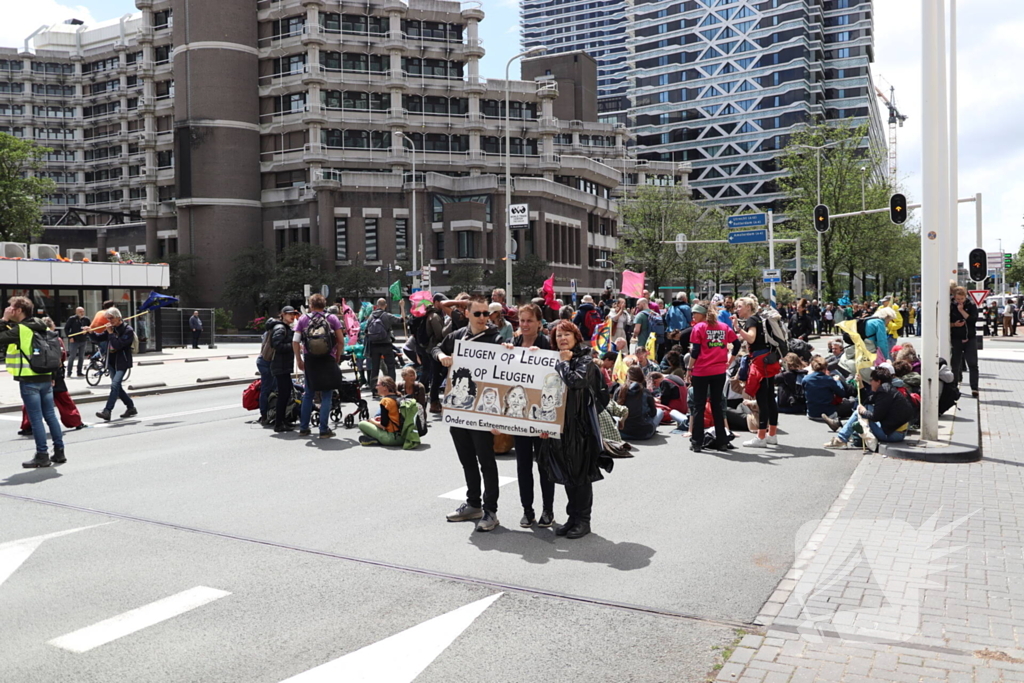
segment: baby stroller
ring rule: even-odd
[[[341,386],[335,393],[330,415],[330,419],[333,425],[341,423],[347,428],[352,428],[355,424],[356,415],[361,420],[369,420],[369,411],[367,401],[361,396],[358,382],[343,382]],[[320,413],[318,404],[314,403],[311,419],[311,424],[315,427],[319,427]],[[354,404],[355,408],[346,414],[343,404]]]
[[[303,393],[305,389],[303,385],[293,381],[292,399],[287,406],[284,423],[289,424],[299,423],[300,419],[300,413]],[[274,391],[268,396],[267,413],[267,424],[273,424],[276,420],[277,400],[278,392]]]

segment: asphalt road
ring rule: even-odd
[[[459,503],[443,496],[463,487],[460,467],[445,428],[433,428],[417,452],[361,447],[354,429],[324,441],[270,433],[240,407],[240,388],[235,386],[139,399],[140,418],[69,434],[66,466],[36,471],[19,469],[34,451],[31,440],[14,437],[17,422],[0,417],[0,678],[5,681],[280,681],[371,646],[343,662],[368,660],[373,681],[409,681],[419,672],[388,674],[387,638],[401,633],[426,654],[417,681],[703,681],[737,627],[752,620],[793,562],[799,528],[823,517],[861,458],[861,453],[825,451],[826,427],[783,415],[779,449],[693,455],[681,437],[664,434],[645,444],[595,488],[594,533],[582,540],[556,539],[551,530],[522,530],[514,457],[501,458],[500,529],[488,534],[473,533],[472,524],[446,524],[443,515]],[[55,644],[111,633],[172,603],[194,597],[193,589],[215,593],[208,601],[86,650],[74,653]],[[454,621],[492,597],[492,601],[446,644],[423,646],[414,626],[449,613]],[[81,531],[38,541],[11,542],[84,527]],[[555,510],[564,519],[564,492],[558,489]],[[362,680],[329,672],[317,680]],[[427,633],[445,630],[431,621]]]

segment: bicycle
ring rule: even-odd
[[[98,386],[105,375],[110,375],[106,363],[106,356],[100,356],[91,358],[86,369],[86,381],[89,386]],[[125,373],[124,380],[128,380],[131,373],[131,367]]]

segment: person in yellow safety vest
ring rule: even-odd
[[[37,450],[33,459],[23,463],[24,468],[39,468],[66,462],[62,430],[54,406],[52,373],[38,373],[32,370],[28,358],[33,354],[32,343],[35,334],[45,334],[49,328],[38,318],[33,317],[34,305],[27,297],[11,297],[0,321],[0,348],[6,345],[6,368],[18,383],[22,400],[28,414]],[[46,431],[47,426],[54,444],[54,454],[49,458]]]

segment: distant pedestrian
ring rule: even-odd
[[[79,430],[86,426],[82,421],[80,412],[69,393],[65,381],[63,365],[60,371],[53,373],[53,400],[59,414],[61,422],[65,428]],[[19,435],[28,436],[33,434],[32,429],[26,408],[23,405],[21,429]],[[56,331],[56,325],[50,317],[42,318],[43,323],[47,326],[50,331]],[[62,363],[67,361],[67,355],[66,350],[62,358]],[[60,340],[63,347],[64,342]]]
[[[93,331],[88,335],[92,341],[96,344],[96,349],[90,360],[105,361],[107,355],[108,343],[105,337],[104,329],[107,323],[106,312],[115,305],[113,300],[105,300],[102,305],[102,309],[95,314],[88,328]]]
[[[65,335],[68,340],[68,356],[66,367],[67,377],[71,377],[74,364],[77,358],[77,377],[84,377],[83,366],[86,348],[88,340],[84,332],[89,329],[91,320],[85,315],[85,308],[78,307],[72,317],[67,320],[64,327]]]
[[[106,421],[111,420],[111,413],[118,400],[122,401],[128,410],[120,416],[124,419],[136,416],[138,412],[132,399],[122,387],[124,376],[133,367],[133,357],[132,352],[135,335],[133,328],[125,322],[119,309],[112,307],[106,311],[107,324],[101,336],[108,345],[107,366],[111,380],[111,389],[104,409],[95,415]]]
[[[376,387],[382,363],[385,367],[385,374],[392,379],[396,379],[396,357],[393,344],[394,338],[392,331],[396,322],[396,317],[387,311],[388,301],[382,297],[377,303],[367,322],[365,343],[370,365],[370,373],[369,382],[374,385],[373,394],[376,399]]]
[[[194,311],[189,321],[192,338],[192,349],[199,349],[199,342],[203,329],[203,324],[198,311]]]
[[[271,334],[274,327],[282,321],[269,317],[265,323],[265,328],[261,338],[261,350],[255,364],[260,375],[260,394],[259,401],[260,423],[265,426],[270,426],[268,419],[269,399],[271,394],[277,390],[277,382],[272,370],[272,364],[277,352],[271,344]]]
[[[341,321],[334,315],[326,314],[326,299],[320,294],[314,294],[308,300],[309,313],[301,316],[294,328],[293,349],[300,370],[305,372],[305,387],[300,414],[300,436],[306,436],[312,433],[309,429],[315,393],[319,392],[321,396],[319,427],[320,438],[330,438],[336,434],[330,429],[329,418],[333,401],[333,392],[341,386],[341,372],[337,362],[339,356],[344,349],[345,339]]]
[[[277,433],[293,431],[291,426],[286,423],[288,405],[291,401],[293,384],[292,377],[295,356],[294,352],[292,327],[297,316],[297,311],[291,306],[286,306],[281,309],[279,320],[272,319],[269,324],[270,344],[275,352],[271,365],[271,372],[276,383],[277,391],[274,430]]]
[[[34,306],[27,297],[11,297],[0,321],[0,345],[7,344],[6,357],[6,369],[18,383],[22,400],[28,414],[35,442],[36,452],[32,460],[23,463],[24,468],[41,468],[66,462],[62,429],[54,408],[53,391],[53,372],[38,372],[32,369],[29,358],[33,356],[33,342],[37,336],[47,334],[47,327],[40,319],[32,317]],[[54,444],[54,455],[49,458],[46,433],[47,427]]]

